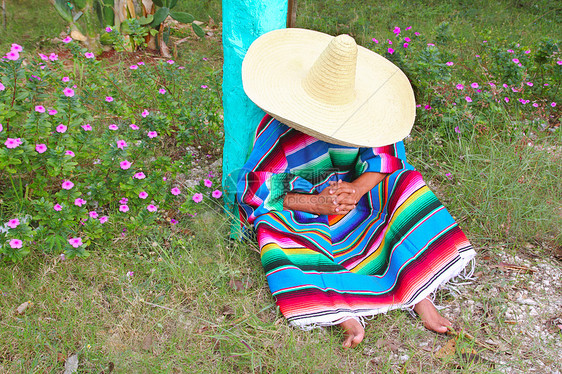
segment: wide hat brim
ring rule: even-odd
[[[355,97],[345,104],[335,104],[327,103],[310,95],[302,84],[312,66],[334,37],[317,31],[293,28],[270,31],[256,39],[248,50],[242,65],[242,79],[245,92],[254,103],[266,112],[283,123],[305,133],[327,142],[354,147],[376,147],[395,143],[405,138],[410,133],[415,117],[415,98],[410,82],[403,72],[395,65],[383,57],[361,46],[357,46],[357,59],[355,83]]]

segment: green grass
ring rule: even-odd
[[[154,226],[146,236],[128,235],[116,238],[111,248],[93,248],[91,258],[61,261],[57,254],[34,253],[18,264],[3,264],[0,268],[0,373],[61,373],[67,357],[78,353],[81,373],[91,373],[138,373],[244,372],[310,373],[363,372],[439,373],[452,372],[469,373],[498,372],[502,368],[463,361],[459,356],[461,348],[489,353],[468,339],[462,340],[456,355],[441,361],[432,354],[450,338],[428,332],[405,312],[397,311],[375,317],[367,324],[365,341],[357,350],[341,350],[341,332],[336,329],[301,331],[290,327],[277,309],[267,286],[255,244],[227,241],[230,219],[214,212],[187,219],[175,227]],[[490,256],[505,251],[524,255],[529,242],[534,256],[549,257],[549,248],[561,246],[561,132],[530,134],[528,126],[509,125],[511,118],[489,115],[487,133],[444,138],[419,126],[407,146],[411,163],[418,168],[473,241]],[[560,36],[560,10],[550,1],[449,1],[413,2],[318,1],[299,1],[297,25],[336,34],[350,32],[364,42],[396,26],[412,26],[428,37],[437,25],[448,20],[454,33],[466,40],[466,44],[451,46],[470,56],[477,52],[475,45],[485,37],[499,37],[530,45],[543,36]],[[503,341],[510,354],[497,354],[523,372],[530,370],[528,360],[540,358],[554,367],[558,351],[537,341],[531,349],[520,343],[521,332],[505,322],[505,302],[532,279],[528,274],[517,277],[517,281],[506,280],[505,275],[481,262],[476,269],[484,275],[473,288],[472,301],[482,303],[483,315],[473,315],[463,308],[454,321],[482,341],[490,338]],[[9,31],[0,33],[0,46],[4,52],[15,41],[29,49],[45,46],[45,39],[57,35],[65,28],[60,19],[45,1],[7,1]],[[178,50],[178,63],[209,57],[219,76],[221,66],[220,37],[184,43]],[[196,2],[191,0],[179,3],[178,10],[191,12],[198,19],[220,21],[220,1]],[[447,293],[440,293],[440,305],[455,306],[467,298],[452,299]],[[14,311],[25,300],[33,303],[21,316]],[[490,294],[492,286],[500,290],[498,297]]]

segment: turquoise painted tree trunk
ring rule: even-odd
[[[226,208],[233,216],[231,231],[231,235],[237,236],[239,227],[237,210],[235,203],[237,171],[243,166],[251,148],[252,137],[258,123],[265,113],[253,104],[244,93],[241,77],[241,65],[247,50],[253,41],[261,35],[269,31],[286,27],[288,6],[288,0],[223,0],[222,4],[223,16],[223,45],[224,57],[223,94],[225,142],[223,153],[223,187],[225,192],[224,197]]]

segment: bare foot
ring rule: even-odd
[[[345,338],[343,344],[343,348],[353,348],[357,346],[363,340],[364,336],[364,329],[357,319],[351,318],[339,324],[339,326],[343,329]]]
[[[430,330],[440,333],[444,333],[448,330],[447,326],[452,326],[451,322],[442,316],[440,314],[433,304],[430,300],[426,298],[414,306],[414,310],[420,317],[423,323],[424,327]]]

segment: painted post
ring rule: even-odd
[[[239,226],[237,209],[235,202],[237,171],[243,166],[251,149],[253,134],[264,113],[250,101],[244,92],[241,77],[241,65],[248,48],[255,39],[266,32],[286,27],[288,10],[288,0],[222,0],[223,22],[223,52],[224,56],[223,77],[223,97],[225,142],[223,152],[223,179],[224,199],[227,211],[233,214],[231,228],[231,236],[239,237]]]

